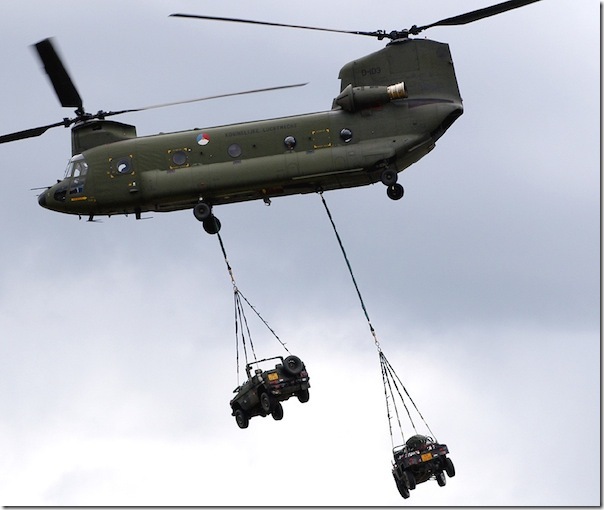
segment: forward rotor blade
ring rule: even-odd
[[[83,112],[83,102],[73,83],[52,43],[51,39],[46,39],[34,45],[54,88],[60,102],[63,107],[74,107]]]
[[[499,14],[534,3],[541,0],[510,0],[505,2],[452,17],[444,19],[434,23],[420,27],[414,27],[409,31],[415,35],[416,35],[420,32],[429,28],[437,26],[451,26],[462,25],[476,21]]]
[[[65,119],[60,122],[48,125],[25,130],[0,136],[0,144],[42,135],[50,128],[61,126],[68,127],[75,122],[87,121],[95,119],[103,119],[106,117],[128,113],[137,112],[153,109],[179,105],[208,100],[269,91],[305,86],[307,83],[296,84],[272,87],[210,96],[189,100],[160,104],[134,109],[129,109],[117,111],[111,111],[107,112],[103,111],[91,115],[87,114],[83,114],[75,119]]]
[[[153,105],[141,108],[107,112],[102,115],[105,117],[127,113],[138,112],[152,109],[161,108],[209,100],[214,99],[229,97],[248,94],[278,90],[283,89],[299,87],[307,85],[307,83],[302,83],[300,84],[287,85],[251,90],[217,95],[188,100]]]
[[[279,27],[304,29],[305,30],[310,30],[357,35],[363,35],[375,37],[382,32],[375,32],[353,31],[333,29],[308,26],[276,23],[235,18],[221,17],[175,13],[170,15],[172,17],[176,17],[217,21],[233,22],[240,23]]]
[[[49,129],[54,127],[63,126],[68,126],[69,120],[49,125],[29,129],[5,135],[0,136],[0,144],[28,138],[35,137],[39,136],[43,134]]]

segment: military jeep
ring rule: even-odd
[[[452,460],[446,456],[449,452],[446,444],[440,444],[434,441],[431,437],[417,434],[409,438],[404,445],[395,447],[393,451],[394,458],[392,471],[397,488],[402,497],[406,499],[410,496],[409,491],[415,489],[417,484],[427,481],[434,477],[440,487],[446,484],[445,472],[448,477],[455,477],[455,470]]]
[[[234,390],[235,396],[229,403],[238,426],[243,429],[248,427],[250,418],[257,416],[267,417],[270,413],[275,420],[281,420],[283,416],[283,408],[281,402],[286,400],[293,396],[297,396],[298,400],[302,403],[308,402],[310,385],[308,373],[304,364],[299,357],[292,355],[285,358],[279,356],[260,360],[246,364],[247,381]],[[273,368],[265,371],[256,367],[252,375],[253,366],[271,360],[280,360]]]

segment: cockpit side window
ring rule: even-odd
[[[69,194],[80,194],[84,192],[84,179],[80,177],[74,177],[74,178],[71,182],[69,190]]]
[[[88,165],[82,155],[79,154],[72,157],[69,161],[66,169],[64,178],[67,179],[71,177],[77,177],[86,175],[88,169]]]
[[[65,185],[60,187],[55,194],[55,199],[63,202],[68,191],[68,195],[78,194],[82,194],[84,191],[85,178],[88,170],[88,165],[82,155],[78,154],[73,156],[69,161],[66,170],[64,180],[66,181]]]
[[[88,168],[88,166],[86,162],[82,160],[83,161],[78,161],[74,163],[73,177],[82,177],[86,175]]]

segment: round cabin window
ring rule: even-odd
[[[116,164],[116,169],[119,174],[125,174],[130,172],[132,167],[131,168],[131,163],[129,159],[125,158],[119,160]]]
[[[230,145],[227,150],[228,150],[228,154],[233,158],[237,158],[241,156],[242,152],[241,146],[240,145],[235,143]]]
[[[172,153],[172,163],[176,166],[181,166],[186,164],[187,162],[187,155],[185,151],[179,150]]]
[[[295,147],[297,143],[295,137],[290,135],[285,137],[284,142],[285,147],[289,150],[293,150]]]
[[[351,140],[353,135],[351,130],[347,128],[343,128],[340,132],[340,137],[345,143],[349,143]]]

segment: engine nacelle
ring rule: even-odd
[[[368,86],[354,87],[350,84],[346,87],[334,101],[334,107],[339,106],[343,109],[350,112],[355,112],[360,110],[385,104],[393,100],[408,98],[408,94],[404,82],[400,82],[389,86]]]

